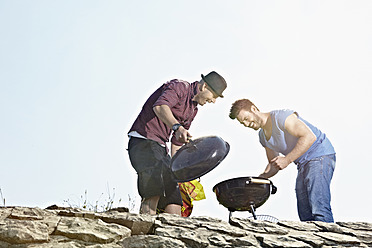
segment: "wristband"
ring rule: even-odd
[[[172,127],[172,130],[175,132],[178,130],[181,125],[182,124],[176,123],[178,124],[174,124]]]

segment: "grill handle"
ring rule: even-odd
[[[277,187],[273,185],[273,184],[270,180],[255,178],[249,178],[247,182],[246,180],[246,184],[254,183],[261,184],[270,184],[272,187],[271,194],[275,194],[277,191]]]
[[[251,178],[249,178],[247,182],[248,184],[250,183],[265,184],[271,184],[271,181],[263,179]]]

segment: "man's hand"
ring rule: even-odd
[[[282,156],[278,156],[276,157],[271,160],[270,159],[270,164],[275,168],[279,170],[285,169],[291,162],[288,158]]]
[[[182,126],[181,125],[175,133],[175,136],[177,140],[184,143],[188,143],[192,136],[190,134],[187,129],[186,129]]]
[[[271,163],[268,163],[266,167],[264,172],[259,175],[259,177],[268,178],[269,178],[277,174],[279,170],[276,166],[275,168]]]

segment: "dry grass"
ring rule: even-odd
[[[1,188],[0,189],[0,196],[1,200],[0,204],[2,204],[5,208],[6,204],[6,201],[3,195]]]
[[[111,192],[108,187],[106,196],[103,192],[98,199],[92,202],[88,199],[88,192],[89,191],[85,190],[84,194],[80,196],[77,201],[73,201],[69,199],[62,201],[70,207],[79,208],[81,208],[89,211],[100,212],[105,212],[110,210],[115,207],[119,207],[119,206],[122,202],[122,201],[121,197],[120,199],[116,201],[115,198],[116,194],[115,193],[115,188],[113,188]],[[135,200],[137,199],[130,197],[132,196],[128,195],[128,207],[129,211],[133,211],[135,208]]]

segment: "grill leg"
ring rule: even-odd
[[[253,205],[252,205],[250,205],[251,211],[253,216],[256,221],[257,219],[255,212],[254,207]]]
[[[231,225],[231,221],[232,213],[233,212],[229,211],[229,222]]]

